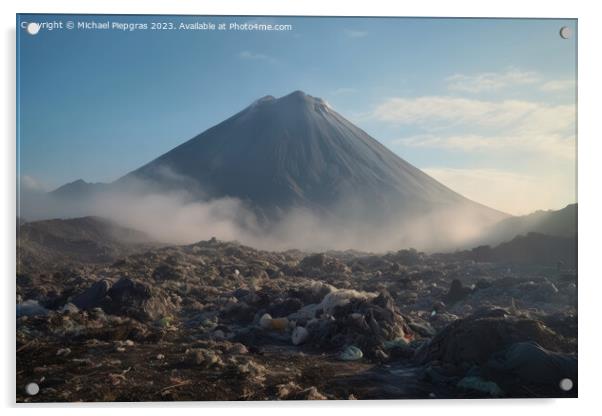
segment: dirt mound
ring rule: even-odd
[[[149,284],[126,277],[122,278],[112,285],[110,280],[105,279],[94,283],[87,289],[72,299],[72,303],[81,309],[89,309],[100,307],[108,314],[131,317],[140,321],[155,320],[167,315],[174,311],[178,305],[158,287],[153,287]]]
[[[415,336],[405,317],[400,314],[389,293],[383,292],[374,299],[354,298],[344,305],[335,307],[332,316],[324,316],[309,322],[307,328],[310,334],[309,343],[321,349],[339,349],[343,347],[352,345],[360,348],[366,357],[371,358],[379,357],[385,348],[386,342],[398,340],[403,343],[409,343]]]
[[[476,364],[480,365],[486,363],[493,354],[508,347],[514,343],[532,341],[551,351],[562,351],[571,350],[573,346],[562,337],[550,329],[541,321],[522,317],[509,315],[504,309],[496,309],[477,314],[455,321],[441,331],[427,344],[417,352],[417,357],[420,362],[439,361],[455,364]]]

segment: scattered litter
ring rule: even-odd
[[[504,393],[499,386],[495,383],[491,381],[486,381],[479,377],[474,376],[470,376],[462,379],[458,382],[458,387],[465,389],[470,389],[486,393],[494,397],[500,397],[504,395]]]
[[[357,347],[353,346],[348,346],[339,356],[340,359],[344,361],[354,361],[359,360],[363,357],[363,353],[362,350]]]
[[[39,304],[37,300],[27,300],[19,304],[17,304],[16,311],[17,318],[23,316],[43,316],[47,315],[49,311],[45,308]]]
[[[291,339],[292,339],[292,343],[295,345],[299,345],[305,342],[309,336],[309,332],[304,327],[300,326],[297,326],[293,331]]]

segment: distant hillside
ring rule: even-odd
[[[555,266],[560,263],[565,267],[575,268],[577,265],[577,236],[567,237],[545,235],[538,233],[529,233],[526,235],[520,235],[509,241],[493,247],[485,245],[468,250],[448,255],[455,256],[479,262],[511,263],[516,264],[535,264],[540,265]]]
[[[574,237],[577,233],[577,204],[571,204],[559,210],[538,211],[528,215],[507,218],[502,220],[491,227],[475,245],[480,245],[484,244],[493,245],[509,241],[520,235],[526,235],[529,233],[537,233],[550,236],[563,237]]]
[[[28,270],[35,265],[52,264],[56,266],[69,263],[97,263],[110,262],[127,253],[156,245],[149,236],[141,232],[120,226],[111,221],[97,217],[85,217],[63,220],[58,219],[30,222],[20,225],[17,234],[17,267],[20,272]]]
[[[104,183],[89,183],[79,178],[78,180],[68,183],[58,188],[51,192],[53,196],[65,199],[76,199],[84,197],[89,197],[97,193],[108,189],[108,185]]]

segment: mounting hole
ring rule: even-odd
[[[30,23],[28,23],[26,27],[27,32],[31,35],[35,35],[39,32],[41,27],[40,26],[38,23],[32,22]]]
[[[40,388],[38,384],[34,382],[31,382],[25,386],[25,391],[28,395],[33,396],[38,394],[40,390]]]
[[[572,33],[571,29],[569,27],[565,26],[564,26],[560,29],[559,33],[561,37],[561,38],[566,39],[570,38]]]
[[[561,390],[568,392],[568,391],[572,390],[573,386],[573,381],[569,378],[564,378],[559,382],[559,386]]]

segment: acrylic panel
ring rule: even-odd
[[[420,399],[577,397],[577,254],[576,135],[577,19],[121,15],[21,14],[17,16],[17,233],[16,378],[17,402]]]

